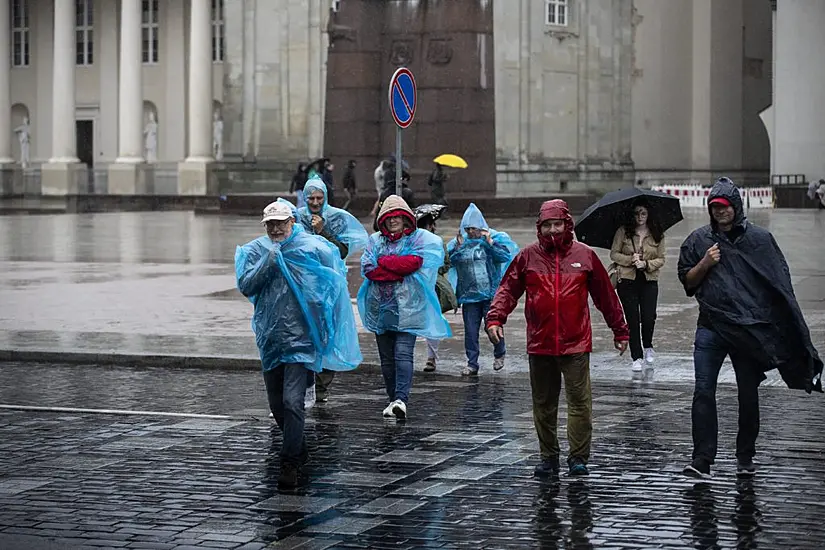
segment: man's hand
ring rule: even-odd
[[[489,231],[484,229],[481,233],[482,237],[486,240],[488,244],[493,245],[493,243],[491,235]]]
[[[620,352],[620,356],[624,354],[627,349],[628,345],[628,341],[624,340],[620,341],[616,340],[618,341],[614,341],[614,347]]]
[[[504,330],[502,326],[498,325],[493,325],[487,329],[487,333],[490,340],[494,345],[498,344],[504,336]]]
[[[457,245],[460,246],[463,244],[463,239],[460,228],[459,230],[456,239]]]
[[[721,256],[721,252],[718,243],[716,243],[707,250],[705,255],[703,259],[709,266],[713,266],[719,263]]]
[[[324,228],[324,220],[321,216],[312,214],[311,222],[313,230],[316,234],[320,234]]]

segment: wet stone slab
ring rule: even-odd
[[[374,515],[389,516],[402,516],[413,510],[426,504],[426,502],[397,498],[391,498],[383,497],[374,500],[356,509],[354,512]]]
[[[316,497],[304,495],[279,495],[255,504],[255,508],[275,511],[288,512],[295,512],[307,514],[316,514],[324,511],[346,502],[348,499],[340,499],[320,497]]]
[[[437,497],[443,497],[455,491],[466,487],[466,485],[453,483],[437,480],[427,480],[416,482],[399,489],[392,493],[394,495],[414,496]]]
[[[372,459],[372,461],[381,462],[390,462],[414,464],[425,465],[432,465],[439,464],[448,460],[457,455],[454,453],[429,451],[407,450],[393,451]]]
[[[421,439],[422,441],[441,442],[449,442],[472,443],[484,444],[503,436],[505,434],[490,434],[475,432],[440,432]]]
[[[484,467],[478,466],[456,466],[437,473],[432,476],[434,477],[443,479],[460,480],[470,480],[477,481],[498,472],[497,468]]]
[[[25,478],[16,478],[12,477],[10,478],[0,479],[0,495],[16,495],[32,489],[36,489],[48,485],[51,481]]]
[[[164,450],[185,442],[185,440],[178,438],[168,438],[143,436],[145,437],[132,437],[126,438],[101,445],[99,449],[105,451],[151,450]]]
[[[349,517],[339,517],[311,527],[303,531],[307,533],[319,533],[345,535],[358,535],[383,524],[386,520]]]

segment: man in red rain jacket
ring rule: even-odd
[[[534,421],[540,444],[542,462],[535,469],[535,475],[542,477],[558,477],[560,452],[557,434],[558,399],[563,375],[568,407],[569,475],[574,476],[587,475],[592,433],[592,402],[589,367],[589,355],[592,350],[592,337],[588,293],[613,331],[615,348],[623,354],[628,345],[629,333],[620,303],[606,271],[595,252],[587,246],[574,240],[573,232],[574,224],[566,203],[561,200],[550,200],[542,205],[536,225],[539,240],[522,250],[511,263],[500,284],[486,318],[486,327],[490,340],[494,343],[504,336],[503,326],[522,294],[526,293],[527,348],[529,359]]]

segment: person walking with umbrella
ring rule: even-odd
[[[655,213],[644,198],[640,197],[628,208],[624,225],[617,229],[611,246],[610,259],[615,263],[618,277],[617,291],[622,304],[630,332],[630,347],[632,362],[632,376],[634,380],[651,377],[654,369],[655,354],[653,347],[653,336],[656,316],[659,272],[665,263],[665,240]]]
[[[445,242],[444,249],[445,256],[444,263],[438,270],[435,289],[441,308],[442,314],[452,311],[457,311],[459,305],[452,286],[446,276],[451,266]],[[418,227],[437,235],[436,221],[447,207],[439,204],[426,204],[416,207],[414,211]],[[440,339],[427,338],[427,360],[423,372],[435,372],[437,365]]]

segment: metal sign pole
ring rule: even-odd
[[[395,170],[396,178],[396,187],[395,194],[400,197],[402,196],[402,187],[403,189],[402,180],[402,129],[397,126],[396,129],[396,148],[395,152],[396,162]]]

